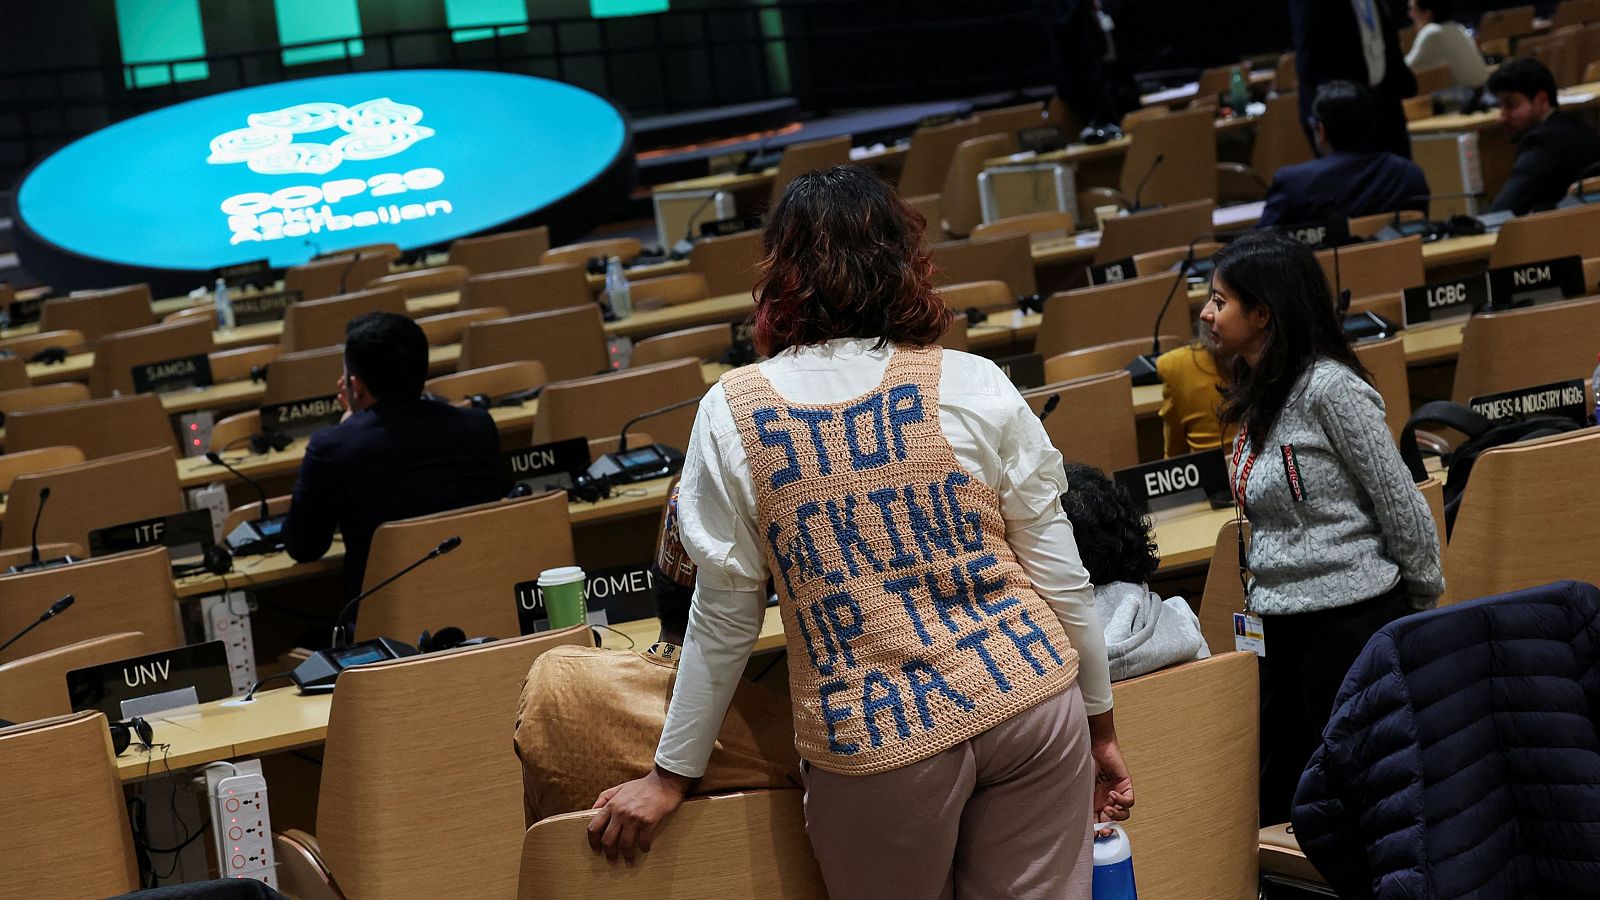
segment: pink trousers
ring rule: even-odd
[[[1040,898],[1087,900],[1091,893],[1093,769],[1085,710],[1077,685],[967,741],[917,763],[874,775],[846,777],[804,764],[806,829],[832,900]]]

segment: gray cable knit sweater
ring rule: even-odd
[[[1245,492],[1244,507],[1251,524],[1249,607],[1262,615],[1296,614],[1349,605],[1381,595],[1402,579],[1413,607],[1430,607],[1444,589],[1437,532],[1428,506],[1414,484],[1385,423],[1383,402],[1378,393],[1342,364],[1319,358],[1300,378],[1255,461]],[[1298,469],[1298,486],[1291,483],[1290,468]],[[1242,461],[1254,450],[1247,438]]]

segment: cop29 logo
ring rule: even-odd
[[[327,174],[346,161],[366,161],[392,156],[435,134],[432,128],[420,125],[424,110],[383,97],[348,106],[329,102],[304,103],[269,112],[248,114],[247,127],[231,130],[212,139],[207,163],[218,165],[244,163],[251,171],[264,175]],[[325,143],[304,138],[335,129],[344,133]]]

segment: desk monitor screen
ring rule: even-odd
[[[71,707],[74,712],[89,709],[100,710],[115,722],[126,718],[122,704],[154,695],[192,689],[196,701],[201,703],[227,698],[234,692],[224,641],[216,640],[69,671],[66,676]]]

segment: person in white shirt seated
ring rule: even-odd
[[[1414,72],[1443,65],[1450,67],[1452,84],[1457,87],[1480,88],[1488,81],[1489,69],[1473,38],[1463,26],[1453,20],[1454,0],[1410,0],[1408,12],[1418,30],[1411,48],[1406,57],[1407,66]]]
[[[1061,502],[1073,529],[1081,558],[1094,587],[1096,609],[1104,631],[1111,680],[1120,681],[1173,665],[1210,656],[1197,617],[1183,597],[1162,598],[1145,585],[1161,561],[1148,519],[1135,507],[1127,491],[1098,470],[1080,463],[1066,464],[1067,488]]]

